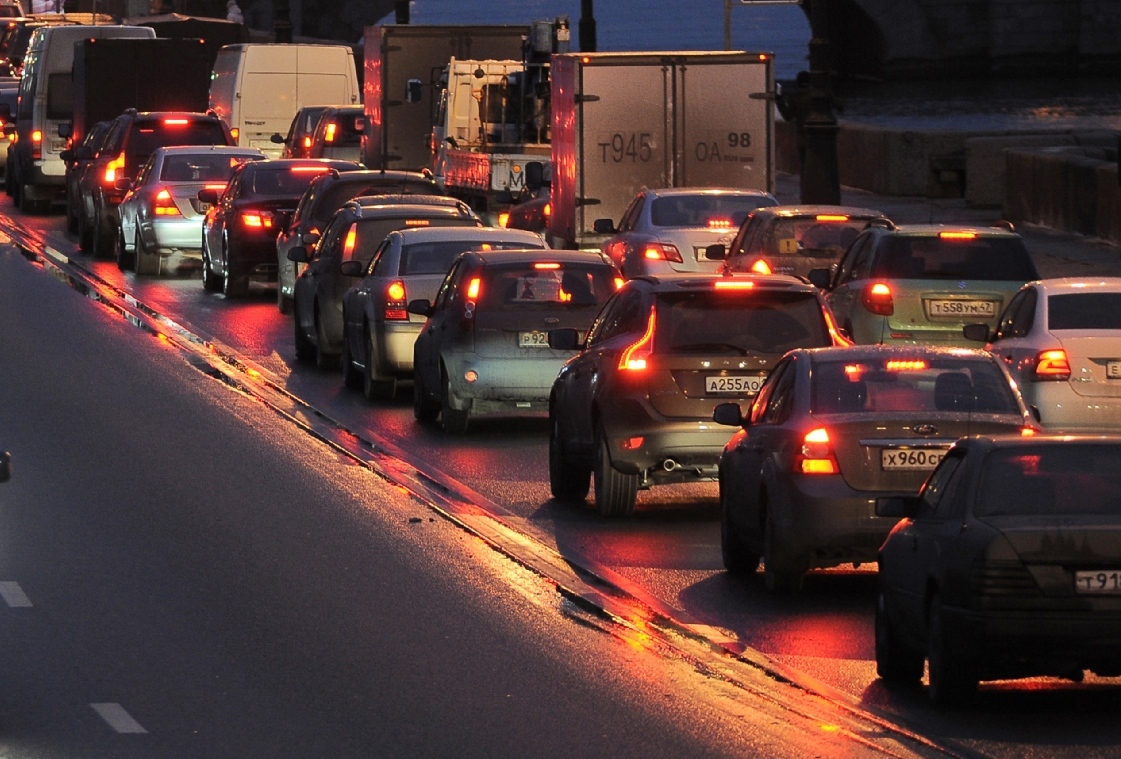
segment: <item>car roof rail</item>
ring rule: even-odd
[[[995,222],[991,225],[992,227],[1005,230],[1009,232],[1015,232],[1015,228],[1012,222],[1007,220],[1002,219]]]
[[[881,228],[889,230],[894,230],[898,228],[890,219],[884,218],[872,218],[867,225],[870,228],[874,227],[877,228]]]

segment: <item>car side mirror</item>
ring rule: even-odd
[[[808,274],[808,278],[811,284],[822,290],[826,290],[830,287],[832,276],[832,271],[827,268],[812,269]]]
[[[715,260],[719,261],[727,259],[727,247],[723,244],[714,244],[708,246],[705,248],[704,257],[708,260]]]
[[[358,260],[347,260],[340,263],[340,273],[345,276],[352,277],[360,277],[364,276],[365,268],[365,264]]]
[[[63,122],[58,125],[57,130],[58,136],[62,138],[69,138],[72,134],[72,122]]]
[[[875,514],[881,517],[912,518],[919,512],[920,500],[918,496],[890,496],[876,498],[875,505]]]
[[[301,236],[301,241],[306,245],[314,245],[320,240],[320,234],[314,231],[310,231]]]
[[[274,133],[270,138],[270,141],[275,144],[287,144],[284,136],[278,133]]]
[[[308,263],[310,259],[306,246],[296,246],[289,249],[287,256],[288,260],[297,263]]]
[[[983,323],[964,324],[963,331],[963,336],[968,340],[986,343],[990,341],[990,331],[988,325]]]
[[[74,161],[75,157],[74,150],[67,149],[60,152],[58,157],[63,161],[67,163]]]
[[[593,223],[593,231],[599,234],[613,234],[617,231],[611,218],[602,218],[600,219],[596,219]]]
[[[726,426],[737,427],[745,426],[747,421],[742,415],[742,411],[739,404],[734,402],[725,402],[717,405],[714,409],[712,419],[717,423]]]
[[[114,182],[114,188],[119,191],[123,192],[127,192],[131,190],[133,186],[132,180],[127,177],[119,177]]]
[[[197,198],[200,202],[212,205],[217,204],[219,196],[217,190],[209,188],[204,188],[206,189],[199,190],[197,194]]]
[[[431,302],[427,299],[417,299],[409,302],[406,309],[408,313],[428,317],[432,315],[432,307]]]
[[[579,350],[584,347],[578,330],[570,328],[549,329],[548,336],[548,343],[549,347],[555,350],[564,350],[568,351]]]
[[[0,452],[0,482],[5,482],[9,480],[11,476],[11,458],[9,453],[5,452]]]

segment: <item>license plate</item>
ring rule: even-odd
[[[926,300],[928,315],[932,317],[953,317],[992,318],[996,316],[998,302],[983,300]]]
[[[519,332],[518,339],[519,348],[541,348],[548,347],[548,333],[541,331],[532,331],[530,332]]]
[[[211,205],[210,203],[198,202],[197,206],[199,213],[206,213],[210,209]]]
[[[757,393],[763,382],[764,376],[706,376],[705,381],[705,393],[722,393],[753,394]]]
[[[1076,593],[1083,594],[1121,595],[1121,570],[1106,570],[1102,571],[1075,571],[1075,587]]]
[[[881,451],[881,466],[884,471],[924,471],[934,469],[945,455],[947,449],[936,448],[886,448]]]
[[[59,152],[63,151],[67,149],[67,140],[63,139],[64,140],[52,140],[51,147],[53,152]]]
[[[1121,361],[1109,361],[1106,366],[1106,377],[1109,379],[1121,379]]]

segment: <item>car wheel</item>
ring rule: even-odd
[[[135,268],[135,262],[133,254],[129,254],[126,250],[124,237],[122,231],[118,230],[114,243],[113,256],[116,262],[118,269],[125,271]]]
[[[600,515],[605,517],[626,516],[632,515],[635,509],[639,479],[639,475],[621,473],[613,467],[610,457],[606,434],[601,428],[597,435],[597,444],[595,464],[593,471],[596,506]]]
[[[294,326],[295,352],[297,360],[301,362],[309,362],[314,359],[316,351],[315,347],[307,337],[301,324],[298,314],[294,320],[293,318]]]
[[[244,297],[248,294],[249,286],[249,279],[247,275],[239,276],[235,276],[232,272],[232,266],[226,239],[224,236],[222,242],[225,266],[222,282],[222,291],[224,296],[228,298],[239,298]]]
[[[767,508],[765,517],[764,540],[764,553],[763,557],[765,586],[770,593],[777,595],[791,595],[800,591],[803,583],[803,572],[784,566],[779,555],[779,550],[773,521]],[[761,508],[766,508],[766,504],[761,502]]]
[[[884,592],[881,590],[878,595],[874,621],[875,641],[875,654],[878,676],[887,683],[899,685],[917,685],[922,678],[924,665],[924,657],[900,641],[886,613]]]
[[[417,364],[414,361],[413,403],[415,420],[423,424],[430,424],[435,421],[441,408],[429,399]]]
[[[746,575],[754,573],[760,564],[761,557],[759,553],[750,550],[737,533],[730,516],[730,503],[722,483],[720,489],[721,535],[721,549],[722,559],[725,569],[730,573],[737,575]]]
[[[393,377],[387,378],[375,377],[376,367],[376,358],[373,345],[373,336],[367,326],[365,345],[365,368],[362,378],[363,394],[368,401],[377,399],[392,400],[396,394],[397,380]]]
[[[344,383],[348,388],[357,389],[362,386],[362,376],[359,370],[354,365],[352,353],[350,347],[350,336],[344,326],[344,332],[342,344],[342,356],[341,361]]]
[[[928,617],[928,642],[929,680],[928,695],[932,703],[939,706],[965,706],[971,701],[976,693],[979,679],[974,668],[970,663],[971,652],[955,646],[947,632],[940,596],[936,594],[931,601]]]
[[[315,312],[315,323],[316,333],[315,356],[316,367],[322,370],[328,370],[337,369],[339,365],[339,357],[338,355],[327,352],[327,339],[323,330],[322,319],[317,305]]]
[[[79,225],[78,214],[74,212],[75,204],[68,194],[66,209],[66,228],[68,233],[73,234],[77,234],[79,230]]]
[[[445,373],[442,381],[441,404],[441,425],[444,432],[451,435],[462,435],[467,431],[469,413],[467,409],[459,410],[452,407],[451,400],[452,393],[449,379]]]
[[[202,246],[202,259],[201,274],[204,290],[211,292],[219,292],[222,281],[214,274],[213,270],[211,257],[205,235],[204,234]]]
[[[101,219],[96,213],[93,220],[92,237],[92,247],[93,255],[97,258],[105,259],[112,258],[115,252],[115,236],[111,234],[113,230],[107,230],[103,224]]]
[[[551,413],[549,447],[549,472],[551,492],[554,498],[564,501],[583,502],[586,498],[590,489],[591,473],[590,468],[574,465],[568,460],[558,418]]]
[[[153,253],[147,250],[144,244],[143,239],[138,229],[134,239],[134,254],[135,270],[138,275],[143,275],[158,276],[160,272],[161,256],[157,253]]]
[[[17,187],[16,203],[20,211],[24,213],[33,213],[35,209],[36,203],[30,199],[28,192],[28,185],[20,183]]]
[[[78,238],[79,248],[83,253],[90,254],[92,251],[92,233],[90,226],[83,209],[79,209],[78,218]]]

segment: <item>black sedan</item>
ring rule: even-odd
[[[971,700],[981,680],[1052,676],[1081,680],[1085,669],[1106,677],[1121,676],[1121,437],[969,437],[956,443],[916,497],[883,498],[876,503],[880,516],[906,517],[894,527],[879,553],[880,590],[875,624],[877,673],[887,682],[915,685],[922,677],[924,657],[929,660],[929,696],[936,704],[961,705]]]
[[[221,291],[228,297],[238,297],[247,294],[250,276],[275,282],[277,278],[276,248],[278,235],[288,226],[301,196],[315,178],[334,169],[341,172],[361,169],[361,165],[355,162],[306,159],[283,159],[242,164],[233,174],[224,191],[205,189],[198,192],[198,201],[209,206],[203,223],[202,242],[202,281],[208,291]]]

